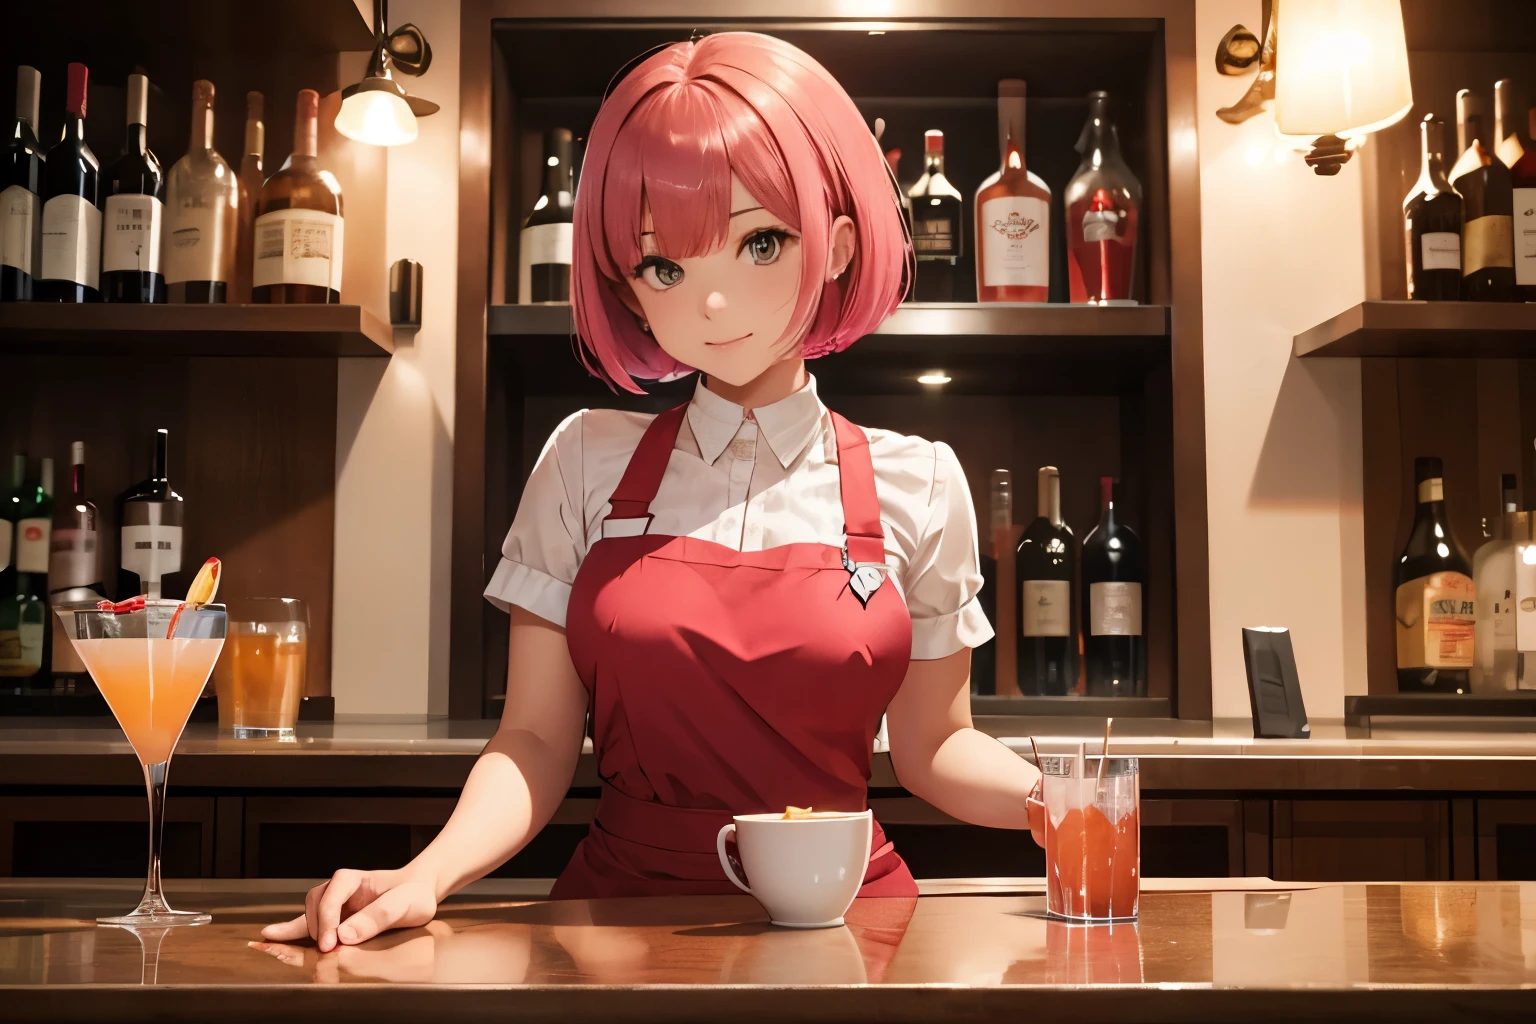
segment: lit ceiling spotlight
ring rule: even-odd
[[[918,383],[930,386],[941,386],[950,383],[953,378],[941,370],[934,370],[923,373],[916,378]]]
[[[365,79],[342,90],[342,104],[335,120],[335,127],[342,135],[359,142],[381,146],[394,146],[414,141],[418,135],[417,117],[430,115],[440,109],[438,104],[409,95],[393,77],[392,71],[418,77],[430,67],[432,55],[431,48],[418,28],[411,24],[402,25],[392,33],[387,32],[387,0],[375,0],[375,44]]]

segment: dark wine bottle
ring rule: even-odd
[[[37,300],[75,303],[99,301],[101,230],[98,187],[99,162],[83,138],[87,104],[88,70],[82,63],[68,64],[66,109],[61,140],[48,152],[43,174],[43,197],[40,274],[34,285],[34,296]]]
[[[1420,124],[1421,144],[1421,173],[1413,189],[1403,202],[1408,298],[1421,300],[1458,300],[1461,292],[1461,233],[1463,225],[1463,200],[1446,178],[1443,154],[1445,124],[1428,113]]]
[[[1514,300],[1513,219],[1512,181],[1509,170],[1494,154],[1486,139],[1487,132],[1480,102],[1466,90],[1458,92],[1458,144],[1462,154],[1456,163],[1460,173],[1452,176],[1452,185],[1463,198],[1462,259],[1462,298],[1471,301],[1510,301]]]
[[[1109,476],[1100,479],[1103,510],[1099,523],[1084,541],[1082,552],[1082,602],[1086,694],[1093,696],[1146,696],[1146,653],[1143,592],[1146,581],[1146,564],[1140,539],[1124,522],[1119,510],[1119,485]]]
[[[1527,132],[1521,156],[1511,168],[1514,220],[1513,227],[1517,301],[1536,302],[1536,107],[1527,111]]]
[[[998,609],[998,560],[1000,553],[1011,547],[1012,501],[1011,471],[999,468],[992,471],[989,483],[989,529],[980,546],[980,566],[983,583],[977,597],[980,607],[995,631],[1000,628]],[[980,695],[995,695],[997,691],[997,641],[995,637],[972,650],[971,658],[971,692]]]
[[[1445,509],[1442,464],[1440,458],[1415,458],[1416,506],[1410,534],[1394,573],[1398,681],[1400,692],[1469,692],[1475,630],[1475,588],[1471,564],[1455,537]]]
[[[120,544],[120,568],[118,576],[118,600],[140,594],[160,599],[167,577],[182,570],[182,538],[185,510],[184,499],[172,487],[168,478],[168,430],[161,428],[156,434],[151,474],[125,492],[119,500]]]
[[[165,177],[159,160],[147,145],[148,78],[138,73],[128,76],[127,95],[127,134],[123,152],[108,172],[107,196],[103,205],[103,238],[101,272],[102,299],[109,302],[156,303],[166,302],[166,286],[161,261],[161,236],[164,218]]]
[[[36,69],[21,65],[17,70],[16,120],[0,154],[0,301],[30,301],[33,297],[34,279],[40,268],[43,153],[36,134],[39,114],[40,74]]]
[[[958,260],[963,256],[962,217],[962,196],[944,174],[944,136],[942,131],[930,130],[925,133],[924,172],[908,193],[913,208],[912,241],[916,264],[916,277],[912,298],[916,301],[951,302],[959,298],[956,293]]]
[[[554,128],[548,134],[545,141],[545,170],[543,190],[525,221],[519,236],[519,258],[518,301],[524,303],[569,302],[572,253],[574,196],[572,170],[572,131],[564,128]]]
[[[55,501],[48,579],[50,605],[55,608],[93,606],[106,596],[102,566],[101,515],[87,492],[84,442],[71,444],[71,472],[69,493]],[[51,616],[53,692],[69,693],[90,690],[89,674],[78,656],[59,616]]]
[[[1016,551],[1016,574],[1020,587],[1018,633],[1018,676],[1020,692],[1026,695],[1061,696],[1068,694],[1076,682],[1075,580],[1076,538],[1061,516],[1060,472],[1051,465],[1038,470],[1038,516],[1025,530]]]

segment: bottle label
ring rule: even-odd
[[[0,630],[0,677],[30,677],[41,668],[44,639],[44,626],[42,622],[26,622],[11,630]]]
[[[147,588],[152,585],[157,588],[164,575],[181,571],[183,527],[161,524],[126,526],[121,527],[121,565],[124,570],[138,575]]]
[[[8,520],[0,520],[0,571],[10,567],[13,535],[13,523]]]
[[[1421,253],[1421,265],[1424,270],[1461,270],[1461,240],[1459,234],[1454,232],[1426,232],[1420,237]]]
[[[33,261],[36,242],[38,197],[22,185],[11,185],[0,192],[0,264],[18,269],[30,275],[34,272]]]
[[[105,203],[103,230],[102,272],[124,271],[161,272],[161,235],[163,223],[163,205],[155,196],[140,194],[122,194],[108,197]]]
[[[1084,213],[1082,225],[1083,241],[1089,243],[1116,241],[1117,229],[1121,215],[1120,211],[1111,209],[1089,210]]]
[[[1514,203],[1513,234],[1516,281],[1518,285],[1536,286],[1536,188],[1519,188],[1513,190]]]
[[[1042,580],[1024,580],[1022,586],[1021,628],[1024,636],[1065,637],[1070,635],[1071,618],[1070,613],[1070,583],[1066,581]]]
[[[1090,584],[1089,591],[1090,603],[1089,635],[1142,636],[1142,601],[1141,584],[1134,582],[1103,582]]]
[[[1506,611],[1514,618],[1515,649],[1525,652],[1536,651],[1536,545],[1522,544],[1517,546],[1513,559],[1514,565],[1514,602]]]
[[[54,530],[50,544],[49,587],[51,591],[88,586],[101,582],[99,536],[96,530],[70,528]]]
[[[573,238],[573,225],[569,223],[553,223],[530,226],[522,229],[519,240],[519,260],[518,301],[524,303],[539,301],[548,301],[546,297],[534,296],[532,284],[532,270],[535,266],[551,264],[570,266],[572,262]]]
[[[343,219],[337,215],[315,210],[288,208],[267,213],[256,219],[254,227],[255,249],[253,269],[253,287],[287,284],[308,285],[340,290],[342,279],[343,237]]]
[[[952,201],[941,201],[938,206],[922,207],[928,200],[921,198],[914,199],[912,239],[915,258],[921,259],[957,259],[960,255],[959,226],[956,217],[957,204]]]
[[[978,222],[983,273],[981,283],[985,287],[1027,286],[1044,287],[1049,285],[1048,203],[1036,197],[1004,196],[986,200],[981,204]]]
[[[61,195],[48,200],[43,206],[41,250],[41,279],[69,281],[95,289],[99,287],[99,275],[101,236],[101,211],[81,196]]]
[[[227,282],[229,274],[227,253],[233,242],[234,220],[226,195],[221,192],[214,196],[186,195],[166,210],[162,241],[164,274],[167,285],[200,281]]]
[[[1513,267],[1513,218],[1505,215],[1488,215],[1466,222],[1463,229],[1462,272],[1464,277],[1486,268]]]
[[[49,557],[51,521],[45,518],[30,518],[17,521],[15,529],[16,568],[19,572],[47,574],[49,565]]]
[[[1458,572],[1438,572],[1406,582],[1396,589],[1396,632],[1398,668],[1430,668],[1467,669],[1473,666],[1475,618],[1475,587],[1470,577]]]

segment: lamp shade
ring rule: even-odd
[[[381,146],[394,146],[414,141],[418,134],[416,117],[398,86],[390,79],[373,77],[344,91],[342,103],[335,120],[335,127],[342,135],[359,142]]]
[[[1346,139],[1385,128],[1405,116],[1413,104],[1400,0],[1278,0],[1276,7],[1277,26],[1276,67],[1276,129],[1289,136],[1335,135]]]

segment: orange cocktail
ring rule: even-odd
[[[1100,774],[1098,757],[1043,757],[1042,799],[1046,806],[1047,911],[1054,916],[1083,921],[1136,918],[1139,899],[1139,777],[1135,758],[1109,758]]]

